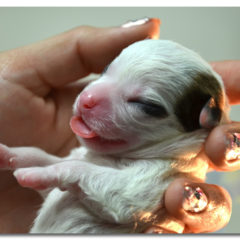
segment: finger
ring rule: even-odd
[[[240,123],[234,122],[233,123],[219,126],[212,130],[207,139],[205,143],[205,152],[209,159],[211,160],[210,165],[213,169],[220,171],[231,171],[240,169]]]
[[[185,223],[186,227],[184,232],[198,233],[213,232],[218,230],[225,226],[229,222],[231,213],[231,199],[227,191],[222,188],[218,186],[204,183],[195,183],[190,181],[186,179],[178,179],[171,183],[166,192],[165,197],[165,205],[168,212],[178,219]]]
[[[144,232],[145,233],[183,233],[183,232],[185,228],[185,224],[181,221],[176,218],[167,212],[166,208],[163,207],[154,212],[154,220],[148,224],[151,225],[147,227],[147,226],[145,223],[146,228]]]
[[[173,232],[160,227],[154,226],[156,227],[151,227],[147,229],[144,233],[151,234],[174,234],[177,232]]]
[[[159,33],[159,27],[160,21],[157,19],[150,19],[142,24],[129,27],[98,28],[86,26],[82,26],[54,37],[36,44],[0,54],[0,77],[23,84],[27,87],[34,90],[38,90],[42,95],[49,93],[49,87],[59,87],[83,77],[91,73],[100,73],[108,63],[109,63],[120,53],[122,49],[134,42],[148,38],[157,37]]]
[[[229,101],[230,104],[239,104],[240,102],[240,83],[240,63],[239,59],[234,61],[223,61],[210,63],[215,71],[221,75],[226,91]]]

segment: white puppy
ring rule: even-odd
[[[194,180],[204,180],[208,166],[206,160],[199,158],[195,158],[202,148],[203,143],[211,128],[217,125],[228,121],[228,107],[223,85],[221,79],[199,55],[173,42],[165,40],[145,40],[133,44],[124,50],[109,66],[99,79],[86,87],[76,100],[74,106],[74,114],[70,123],[72,129],[80,140],[82,147],[73,150],[67,158],[60,158],[48,154],[37,148],[11,148],[1,145],[0,150],[2,168],[16,169],[14,175],[22,186],[33,188],[37,190],[50,189],[31,230],[32,233],[95,233],[100,234],[141,232],[148,224],[152,225],[157,218],[157,213],[161,207],[161,202],[164,192],[168,186],[175,178],[184,176]]]

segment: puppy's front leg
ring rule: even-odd
[[[14,174],[18,181],[21,186],[31,188],[38,190],[44,190],[50,188],[57,187],[63,190],[69,190],[74,189],[75,193],[78,188],[80,190],[79,186],[77,186],[80,180],[82,172],[85,173],[82,165],[86,165],[78,160],[72,160],[74,161],[68,160],[70,161],[63,161],[58,163],[43,167],[38,167],[20,168],[15,171]]]
[[[156,178],[152,182],[150,175],[160,171],[154,164],[144,163],[137,163],[130,167],[122,169],[116,169],[111,167],[101,166],[79,160],[69,160],[49,166],[43,167],[19,169],[15,171],[15,175],[19,183],[23,186],[42,190],[49,187],[57,187],[63,190],[67,190],[79,197],[79,201],[96,214],[102,219],[112,222],[124,224],[136,222],[146,212],[151,213],[159,205],[163,192],[167,185],[160,187],[161,178]],[[147,172],[147,176],[142,174],[143,170]],[[146,170],[145,164],[150,165]]]
[[[36,166],[44,166],[59,162],[61,161],[61,158],[51,155],[38,148],[32,147],[7,147],[6,145],[0,144],[0,169],[5,169],[14,170],[18,168],[22,168]]]

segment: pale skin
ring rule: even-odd
[[[69,126],[69,121],[72,114],[72,105],[76,96],[84,86],[81,83],[73,87],[68,85],[86,76],[90,73],[100,73],[120,52],[124,48],[135,41],[158,36],[159,23],[158,19],[153,19],[144,24],[127,28],[116,27],[108,28],[80,27],[39,43],[6,52],[0,53],[0,87],[2,93],[0,97],[0,142],[9,146],[34,146],[39,147],[52,154],[59,156],[64,156],[74,147],[79,145]],[[222,221],[214,221],[214,214],[207,211],[193,215],[183,210],[181,204],[183,185],[187,182],[191,185],[192,183],[186,179],[177,179],[169,187],[165,196],[165,209],[163,214],[167,220],[181,222],[184,226],[184,232],[198,232],[215,231],[228,223],[231,210],[231,200],[227,192],[218,186],[202,183],[195,183],[203,189],[210,201],[215,203],[217,209],[227,205],[229,210],[225,212],[225,216]],[[0,175],[0,189],[1,193],[0,204],[0,233],[24,233],[28,232],[37,210],[42,201],[40,196],[35,191],[20,187],[10,171],[2,171]],[[231,166],[224,159],[225,146],[219,135],[223,136],[231,129],[239,129],[239,122],[218,127],[213,130],[206,142],[205,149],[207,154],[211,160],[211,169],[232,171],[239,168],[238,162]],[[236,104],[240,102],[237,86],[240,79],[240,73],[235,71],[240,65],[238,61],[226,62],[213,63],[213,67],[223,78],[231,104]],[[209,230],[205,224],[198,223],[200,218],[212,220],[216,223]],[[169,232],[173,230],[153,227],[145,231]]]

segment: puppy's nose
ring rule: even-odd
[[[92,93],[85,91],[84,93],[83,91],[80,97],[80,107],[85,109],[89,109],[93,108],[96,104],[96,100]]]

